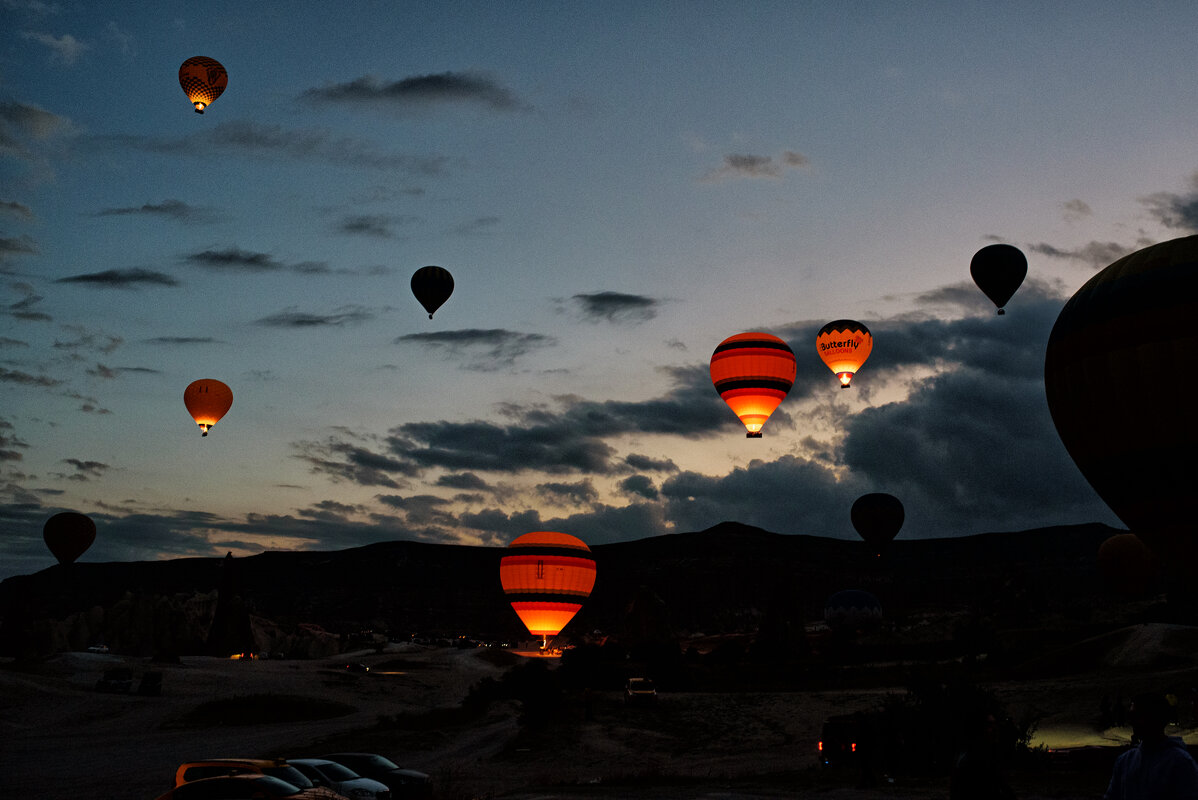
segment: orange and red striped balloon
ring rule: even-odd
[[[758,332],[746,332],[726,338],[714,351],[710,363],[710,375],[716,390],[746,427],[748,438],[759,438],[761,429],[769,417],[787,395],[796,378],[796,362],[793,351],[782,339],[769,334]]]
[[[538,531],[522,535],[512,542],[500,563],[500,581],[506,596],[519,617],[532,635],[543,637],[556,636],[576,614],[592,591],[596,578],[596,566],[589,547],[579,538],[558,532]]]

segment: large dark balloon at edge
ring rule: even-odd
[[[68,511],[54,514],[43,525],[43,538],[49,550],[61,564],[71,564],[91,546],[96,537],[96,527],[91,517],[77,512]]]
[[[1195,455],[1198,451],[1198,415],[1194,410],[1198,353],[1198,235],[1152,245],[1117,260],[1086,282],[1064,306],[1050,334],[1045,357],[1045,388],[1048,405],[1060,439],[1085,478],[1116,515],[1169,565],[1183,567],[1198,577],[1198,491]]]
[[[1008,244],[993,244],[982,248],[973,256],[970,266],[971,275],[976,284],[998,308],[997,314],[1001,315],[1005,313],[1004,308],[1026,277],[1028,267],[1025,255],[1017,248]]]
[[[454,287],[454,279],[447,269],[437,266],[426,266],[419,269],[411,276],[411,288],[413,293],[432,319],[434,313],[452,294]]]

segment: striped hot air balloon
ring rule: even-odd
[[[714,351],[710,363],[710,375],[716,390],[747,428],[747,438],[760,438],[762,426],[786,396],[793,385],[796,375],[796,363],[793,351],[782,339],[769,334],[758,332],[746,332],[726,338]]]
[[[852,320],[842,319],[825,324],[817,334],[816,345],[819,356],[841,382],[841,388],[849,388],[852,378],[869,356],[872,350],[872,335],[864,324]]]
[[[596,581],[596,566],[589,547],[577,537],[558,532],[538,531],[525,534],[512,541],[500,563],[500,579],[504,592],[516,613],[532,635],[542,637],[544,648],[549,637],[557,635],[575,615],[591,592]]]
[[[1198,364],[1198,235],[1158,243],[1120,258],[1088,280],[1063,307],[1048,338],[1044,369],[1046,398],[1058,435],[1078,469],[1112,511],[1172,568],[1185,567],[1198,576],[1198,496],[1194,455],[1198,448],[1198,415],[1194,411],[1194,390]]]

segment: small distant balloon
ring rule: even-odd
[[[412,292],[428,313],[429,319],[433,318],[434,313],[450,296],[454,289],[454,279],[448,270],[438,266],[426,266],[419,269],[412,275],[411,286]]]
[[[769,334],[758,332],[746,332],[729,337],[717,346],[710,360],[710,375],[715,389],[747,428],[747,438],[760,438],[763,425],[786,396],[793,385],[796,375],[796,361],[792,350],[782,339]]]
[[[547,638],[558,634],[581,608],[583,601],[591,594],[596,578],[596,565],[590,549],[581,539],[567,534],[549,531],[538,531],[525,534],[512,541],[500,562],[500,581],[504,592],[516,613],[532,635]]]
[[[96,537],[96,526],[91,518],[81,513],[70,511],[56,513],[44,523],[43,532],[44,542],[60,564],[70,564],[83,554],[93,543]]]
[[[982,248],[973,256],[970,266],[971,275],[976,284],[998,308],[998,316],[1005,313],[1004,307],[1025,279],[1028,267],[1026,256],[1017,248],[1008,244],[993,244]]]
[[[221,381],[213,379],[200,379],[189,384],[184,393],[184,399],[187,410],[201,429],[203,436],[207,436],[209,429],[219,421],[231,408],[233,396],[230,388]]]
[[[872,350],[872,336],[868,328],[863,324],[852,320],[842,319],[825,324],[819,331],[816,338],[817,352],[822,360],[841,382],[841,388],[849,388],[852,378],[868,358]]]
[[[871,493],[860,496],[853,504],[850,511],[851,522],[858,533],[874,550],[880,553],[882,548],[895,538],[902,526],[905,518],[905,510],[899,499],[888,493]]]
[[[227,73],[222,64],[213,58],[198,56],[185,60],[179,70],[179,82],[188,99],[193,103],[196,113],[203,114],[205,108],[221,95],[227,86],[228,78]]]

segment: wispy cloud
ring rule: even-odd
[[[703,174],[702,181],[713,182],[739,178],[760,179],[780,179],[787,169],[800,168],[809,165],[809,160],[800,153],[788,150],[783,152],[776,161],[772,156],[741,154],[725,154],[722,165]]]
[[[627,323],[641,323],[655,318],[659,301],[651,297],[610,291],[592,293],[576,294],[571,298],[581,313],[583,319],[590,322]]]
[[[1192,233],[1198,232],[1198,172],[1190,178],[1190,189],[1183,193],[1159,192],[1140,198],[1151,214],[1158,222],[1166,227]]]
[[[28,386],[51,387],[58,386],[62,384],[61,380],[51,378],[44,375],[33,375],[20,371],[14,370],[10,370],[0,367],[0,382],[10,383]]]
[[[161,336],[144,340],[146,343],[164,345],[189,345],[206,344],[223,343],[223,341],[210,337]]]
[[[1115,242],[1103,242],[1095,241],[1073,248],[1062,248],[1046,243],[1036,243],[1028,246],[1029,251],[1054,259],[1076,261],[1097,269],[1105,267],[1120,258],[1151,243],[1150,241],[1141,240],[1129,246]]]
[[[25,31],[21,35],[24,39],[34,41],[47,47],[51,54],[51,60],[67,65],[73,65],[85,51],[91,49],[91,45],[76,39],[69,34],[58,37],[43,32]]]
[[[20,203],[13,201],[4,201],[0,200],[0,211],[9,215],[19,217],[30,221],[34,216],[32,210],[28,207]]]
[[[149,216],[165,218],[186,222],[213,222],[219,218],[211,209],[195,207],[176,199],[167,199],[159,203],[147,203],[140,206],[124,207],[102,209],[93,215],[97,217],[120,216]]]
[[[323,262],[301,262],[294,264],[288,264],[278,261],[268,253],[244,251],[234,246],[221,250],[206,250],[186,255],[183,259],[185,263],[208,270],[222,272],[244,272],[249,273],[288,272],[302,274],[318,274],[330,272],[328,265]]]
[[[360,235],[378,238],[395,238],[394,226],[414,221],[416,218],[412,216],[396,215],[352,215],[342,218],[337,227],[338,232],[354,235]]]
[[[374,76],[365,76],[346,82],[306,90],[300,96],[301,101],[348,104],[407,110],[450,104],[473,104],[495,111],[528,111],[530,106],[518,98],[512,91],[486,75],[464,72],[445,72],[408,77],[392,81],[384,81]]]
[[[55,283],[65,283],[89,285],[99,288],[132,289],[144,285],[153,285],[174,287],[181,285],[178,280],[164,273],[138,268],[114,269],[93,273],[81,274],[57,279]]]
[[[395,344],[413,344],[446,351],[452,356],[465,358],[467,368],[482,371],[490,371],[511,366],[515,360],[533,350],[556,345],[555,338],[539,334],[523,333],[502,329],[461,329],[449,331],[409,334],[394,339]]]
[[[270,327],[306,329],[310,328],[341,327],[360,324],[375,318],[374,312],[361,306],[343,306],[328,314],[319,314],[289,309],[256,320],[254,324]]]

